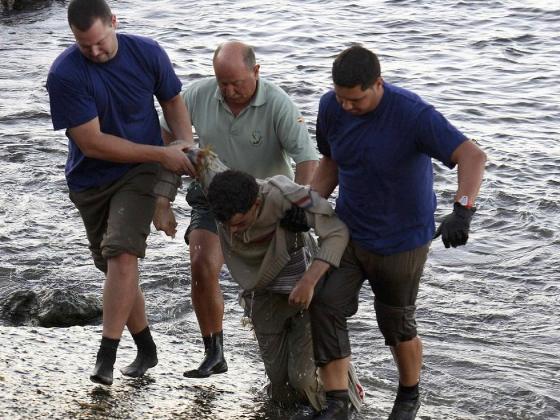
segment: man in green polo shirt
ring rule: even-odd
[[[186,104],[201,147],[210,147],[228,167],[245,172],[262,179],[279,174],[285,175],[303,185],[309,184],[317,164],[318,157],[302,116],[295,105],[282,89],[259,77],[259,66],[256,62],[253,48],[240,42],[226,42],[217,48],[213,56],[214,77],[197,81],[191,85],[181,94]],[[189,186],[186,198],[192,209],[191,222],[184,237],[189,247],[191,266],[191,297],[203,338],[206,353],[199,367],[185,372],[185,377],[207,377],[213,374],[226,372],[228,368],[223,353],[223,329],[222,325],[224,302],[218,279],[224,260],[221,249],[215,220],[199,184],[193,181]],[[174,234],[176,224],[167,198],[159,197],[153,224],[168,234]],[[162,119],[163,140],[170,141],[176,139],[166,122]],[[295,164],[295,179],[292,169],[292,160]]]

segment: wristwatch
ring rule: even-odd
[[[473,206],[473,204],[469,202],[469,197],[466,195],[462,195],[457,202],[461,205],[467,208],[472,208]]]

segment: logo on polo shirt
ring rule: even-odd
[[[254,130],[251,137],[251,143],[256,146],[262,143],[263,138],[262,133],[258,130]]]

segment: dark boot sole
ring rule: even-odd
[[[187,371],[183,373],[183,376],[189,378],[206,378],[212,375],[217,374],[225,373],[229,370],[227,364],[220,364],[212,369],[211,371],[207,372],[201,372],[199,369],[195,369]]]
[[[90,375],[90,379],[92,382],[104,385],[112,385],[113,381],[113,379],[102,376],[96,375]]]

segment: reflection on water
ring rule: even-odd
[[[560,416],[558,344],[559,340],[560,192],[559,106],[560,6],[556,2],[503,0],[487,2],[463,1],[418,2],[410,1],[216,1],[192,2],[125,0],[112,3],[122,31],[154,37],[165,47],[185,84],[212,73],[211,54],[217,44],[233,37],[255,44],[262,75],[287,91],[299,105],[313,134],[319,96],[330,87],[330,68],[334,55],[353,42],[361,42],[379,52],[385,80],[411,89],[435,105],[463,132],[478,139],[490,158],[477,207],[468,246],[447,251],[440,242],[433,242],[418,299],[418,321],[425,348],[420,416],[424,418],[475,418],[502,419],[556,418]],[[174,241],[155,233],[150,237],[148,255],[141,265],[143,286],[162,361],[144,381],[127,381],[118,374],[112,388],[92,386],[88,378],[98,344],[99,328],[37,329],[0,326],[0,416],[13,417],[15,412],[26,418],[104,418],[170,417],[208,419],[282,419],[289,412],[271,404],[262,391],[266,381],[251,331],[240,327],[241,311],[236,302],[237,290],[225,271],[221,280],[226,303],[225,344],[230,372],[207,380],[187,381],[181,372],[196,365],[202,356],[202,343],[190,300],[190,269],[183,237],[190,212],[181,195],[175,204],[180,231]],[[86,293],[100,293],[102,279],[90,261],[81,221],[67,194],[63,171],[67,148],[63,134],[52,132],[44,83],[50,63],[73,40],[66,24],[66,1],[38,1],[32,10],[0,14],[0,155],[2,175],[0,183],[0,298],[4,299],[11,291],[64,286]],[[359,418],[385,418],[391,406],[397,381],[395,366],[372,317],[371,291],[362,289],[360,312],[351,321],[354,363],[366,389],[366,406]],[[456,173],[436,163],[435,182],[439,205],[437,217],[448,212],[455,191]],[[116,364],[123,365],[134,356],[130,338],[126,336]]]

